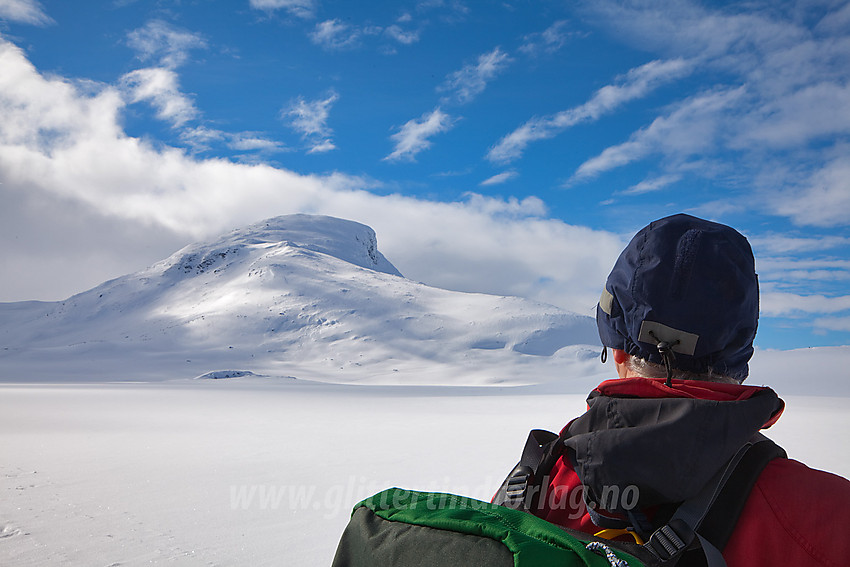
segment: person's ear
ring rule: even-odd
[[[612,349],[612,353],[613,359],[616,364],[624,364],[630,355],[624,351],[620,349]]]

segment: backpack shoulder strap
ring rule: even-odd
[[[757,434],[752,441],[752,446],[741,459],[702,522],[700,533],[719,549],[724,549],[734,530],[737,521],[742,512],[750,493],[761,473],[769,462],[777,458],[787,458],[786,452],[774,442],[761,434]]]
[[[674,566],[685,552],[703,554],[709,567],[726,567],[721,552],[731,536],[749,495],[763,469],[775,458],[786,458],[785,450],[758,432],[745,444],[732,459],[697,496],[680,505],[669,522],[655,531],[649,541],[641,547],[659,563]],[[491,503],[521,510],[532,510],[539,488],[535,488],[550,471],[557,460],[563,453],[563,442],[557,434],[543,430],[532,430],[529,434],[521,459],[502,484]],[[689,551],[693,540],[698,540],[700,549]],[[633,545],[628,551],[641,553]]]
[[[668,523],[656,530],[644,546],[664,564],[674,565],[695,539],[699,541],[702,552],[706,558],[708,567],[726,567],[720,550],[725,547],[750,492],[761,472],[770,460],[785,456],[785,452],[769,439],[760,434],[756,435],[742,447],[725,467],[693,498],[681,504]]]
[[[537,429],[530,431],[519,462],[508,475],[493,498],[491,503],[516,509],[525,510],[531,509],[533,505],[531,501],[536,493],[534,489],[551,469],[562,451],[563,444],[559,442],[559,436],[549,431]]]

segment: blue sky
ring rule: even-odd
[[[590,314],[616,254],[635,231],[655,218],[682,211],[734,225],[751,239],[763,288],[759,346],[771,349],[850,343],[850,3],[833,1],[702,3],[684,1],[490,2],[439,0],[358,3],[321,0],[157,1],[110,0],[85,2],[0,0],[0,240],[3,244],[0,301],[60,299],[159,260],[189,242],[271,216],[299,212],[335,215],[363,222],[376,230],[383,253],[409,278],[450,289],[519,295]]]

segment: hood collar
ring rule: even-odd
[[[621,495],[629,486],[638,488],[638,508],[682,501],[693,497],[705,484],[758,430],[773,424],[782,412],[785,403],[769,388],[694,381],[674,381],[672,389],[664,385],[664,380],[636,378],[605,381],[588,396],[588,411],[567,426],[565,444],[575,469],[591,500],[598,504],[607,501],[602,496],[615,490]]]
[[[613,397],[666,398],[679,398],[698,399],[716,401],[742,401],[764,392],[774,392],[770,387],[736,384],[730,384],[697,380],[672,380],[672,387],[666,386],[664,378],[643,378],[635,377],[633,378],[612,379],[604,381],[590,394],[589,399],[597,395]],[[780,405],[775,412],[763,425],[760,429],[766,429],[776,423],[786,407],[784,401],[776,396]]]

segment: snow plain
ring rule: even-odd
[[[532,387],[503,388],[352,386],[250,378],[149,384],[1,385],[0,394],[0,564],[16,566],[73,565],[86,566],[155,565],[329,565],[352,505],[362,498],[390,486],[455,492],[487,500],[517,459],[528,430],[533,427],[556,429],[583,410],[585,396]],[[789,396],[786,414],[768,433],[794,457],[814,467],[850,476],[850,451],[844,441],[850,424],[846,398]]]
[[[229,234],[216,243],[193,245],[142,273],[128,275],[63,302],[0,304],[0,564],[8,566],[77,565],[329,565],[352,505],[387,486],[455,492],[487,500],[516,461],[529,428],[557,429],[584,409],[586,393],[614,371],[597,360],[591,319],[522,300],[436,290],[401,278],[378,252],[370,230],[328,219],[286,218]],[[784,417],[767,433],[799,461],[845,476],[850,475],[850,447],[844,440],[850,425],[849,347],[756,353],[749,382],[773,385],[788,404]]]

